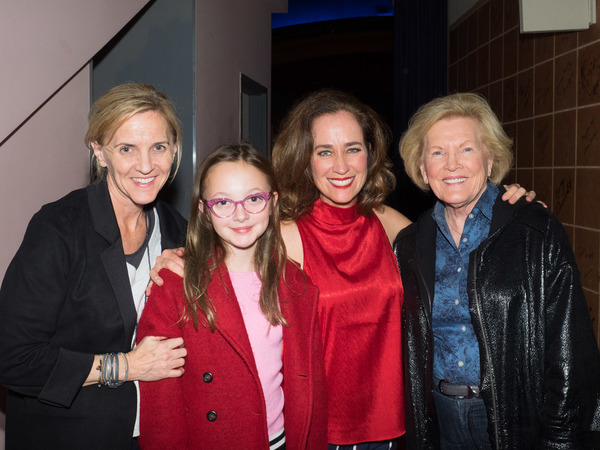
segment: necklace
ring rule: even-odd
[[[450,221],[447,212],[447,210],[445,210],[445,216],[446,222],[449,228],[453,241],[457,248],[458,248],[460,244],[460,240],[462,236],[462,231],[460,231],[453,226]],[[464,228],[464,224],[463,222],[463,226]]]
[[[462,234],[462,230],[459,230],[453,226],[451,222],[447,213],[447,210],[445,210],[445,216],[446,222],[448,225],[451,231],[452,231],[458,235],[460,237]]]
[[[148,268],[148,274],[151,270],[150,245],[149,239],[150,231],[150,222],[148,213],[144,212],[145,218],[146,232],[144,241],[146,257]],[[132,350],[136,345],[137,335],[138,333],[139,317],[136,321],[132,342],[131,346]],[[148,299],[148,297],[144,289],[144,301],[142,305],[141,304],[142,311],[146,304]],[[148,276],[148,281],[146,285],[150,282],[150,276]]]

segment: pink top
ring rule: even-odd
[[[272,326],[265,317],[260,307],[259,302],[261,283],[256,273],[252,272],[246,273],[238,273],[228,272],[240,307],[255,360],[266,404],[268,431],[269,436],[272,436],[284,427],[283,409],[284,405],[284,396],[281,386],[283,378],[282,371],[282,341],[283,335],[281,326]]]

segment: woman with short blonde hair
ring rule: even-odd
[[[511,142],[485,100],[478,95],[459,93],[433,100],[417,110],[399,146],[408,174],[421,189],[430,189],[439,201],[416,222],[400,232],[393,245],[404,285],[403,329],[407,448],[475,449],[594,448],[600,440],[600,358],[573,252],[566,234],[558,219],[540,205],[520,201],[513,205],[502,201],[505,189],[498,185],[512,164]]]
[[[490,179],[494,184],[499,184],[508,172],[513,163],[512,141],[506,134],[489,105],[480,95],[472,93],[460,93],[435,99],[420,108],[409,121],[408,129],[403,135],[400,146],[400,153],[404,162],[406,173],[417,186],[424,190],[430,190],[429,185],[425,183],[419,168],[423,159],[423,153],[424,139],[431,126],[442,119],[454,117],[469,117],[478,121],[483,144],[485,145],[494,162]]]

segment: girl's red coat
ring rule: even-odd
[[[184,296],[182,278],[164,269],[160,275],[165,281],[162,287],[154,287],[139,324],[138,341],[147,336],[183,337],[188,354],[183,377],[152,382],[140,382],[141,406],[140,418],[141,434],[139,442],[142,449],[268,449],[268,439],[265,402],[257,370],[241,312],[225,264],[214,274],[209,287],[209,296],[212,300],[217,314],[216,329],[213,333],[201,324],[196,331],[190,321],[182,329],[178,324],[183,312]],[[318,290],[293,264],[287,263],[285,282],[280,282],[279,293],[281,310],[290,327],[283,327],[283,368],[284,414],[287,449],[325,449],[327,445],[327,422],[326,388],[322,344],[317,319]]]

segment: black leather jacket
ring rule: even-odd
[[[493,449],[524,449],[533,448],[554,449],[595,448],[600,445],[600,358],[573,253],[563,228],[555,217],[539,205],[520,202],[515,206],[501,201],[502,189],[495,203],[489,236],[470,256],[468,280],[469,310],[478,340],[481,360],[481,393],[488,415],[488,431]],[[407,443],[407,449],[433,449],[439,447],[439,437],[432,393],[433,340],[431,326],[431,316],[434,288],[436,225],[429,211],[398,235],[394,244],[405,292],[403,312],[403,342]]]

